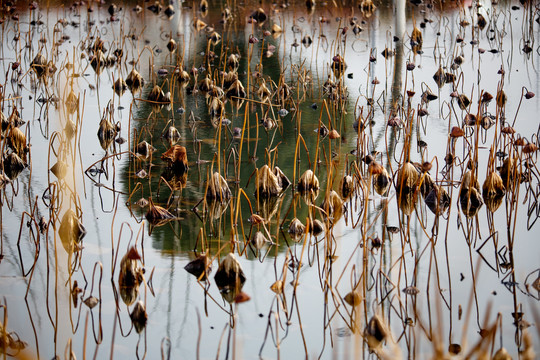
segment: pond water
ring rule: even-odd
[[[533,359],[540,350],[540,245],[536,236],[540,171],[537,166],[540,66],[538,46],[540,8],[535,2],[473,1],[460,4],[424,1],[364,2],[203,2],[56,3],[3,2],[1,54],[2,166],[0,289],[0,353],[14,358],[201,358],[205,359],[390,358],[497,357],[505,351],[513,358]],[[145,84],[121,89],[134,68]],[[291,184],[271,172],[278,166]],[[311,169],[319,184],[301,175]],[[197,277],[185,269],[187,264],[199,272]],[[307,191],[297,184],[307,179]]]

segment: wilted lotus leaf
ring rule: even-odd
[[[167,168],[161,175],[167,182],[169,186],[170,186],[172,190],[181,190],[185,188],[187,181],[187,172],[178,172],[171,168]]]
[[[229,253],[223,260],[219,266],[214,278],[218,287],[220,290],[225,300],[232,303],[245,282],[246,278],[241,267],[241,266],[236,257],[233,253]]]
[[[278,280],[272,284],[270,288],[274,293],[278,294],[282,294],[283,292],[283,282],[282,280]]]
[[[246,96],[246,92],[243,85],[239,79],[236,79],[227,90],[226,93],[227,98],[245,98]]]
[[[126,305],[130,306],[137,298],[139,286],[144,280],[143,270],[138,262],[142,259],[135,247],[131,247],[121,260],[118,281],[120,293],[122,299]]]
[[[229,68],[229,70],[234,71],[235,71],[238,69],[239,65],[239,55],[235,54],[230,54],[227,60],[227,64]],[[238,79],[237,75],[235,79],[235,80]]]
[[[106,65],[107,64],[107,60],[103,52],[104,51],[102,51],[98,49],[90,58],[90,64],[98,76]]]
[[[200,31],[207,27],[207,24],[203,21],[199,19],[196,19],[193,25],[197,31]]]
[[[67,165],[64,161],[60,160],[58,160],[50,169],[53,174],[60,180],[64,178],[66,176],[67,172]]]
[[[174,145],[165,152],[161,157],[161,159],[167,161],[168,164],[175,172],[182,173],[186,172],[188,169],[187,155],[186,148],[182,146],[178,145]]]
[[[320,186],[319,181],[317,177],[313,172],[312,170],[308,169],[301,176],[298,183],[298,191],[301,193],[306,193],[311,191],[313,192],[317,192],[317,195]]]
[[[208,215],[211,220],[216,220],[220,219],[223,214],[224,214],[228,207],[230,202],[230,199],[224,200],[223,201],[218,199],[207,199],[208,201],[207,205],[208,207]]]
[[[378,315],[374,315],[369,321],[364,331],[364,338],[367,340],[370,350],[374,350],[380,348],[383,342],[388,338],[389,332],[385,323],[380,319]]]
[[[494,360],[512,360],[512,358],[511,356],[504,347],[499,348],[492,358]]]
[[[326,213],[329,218],[331,218],[331,223],[335,223],[341,218],[343,211],[343,201],[337,192],[331,190],[327,195],[322,203],[321,207]]]
[[[480,194],[480,186],[478,181],[470,170],[464,174],[462,181],[459,194],[461,207],[463,212],[467,217],[471,217],[476,215],[483,204],[482,198]]]
[[[187,264],[184,268],[187,272],[202,280],[206,280],[211,271],[211,262],[209,257],[205,254],[201,254]]]
[[[160,206],[155,205],[151,199],[149,202],[149,209],[146,215],[146,218],[152,226],[161,226],[175,218],[176,217],[166,209]]]
[[[373,2],[372,0],[362,0],[362,2],[358,5],[364,16],[367,18],[371,17],[377,7],[376,6]]]
[[[188,72],[186,71],[181,67],[180,67],[175,70],[174,75],[176,76],[177,80],[177,81],[180,85],[183,88],[187,86],[190,80],[190,77]]]
[[[294,218],[290,223],[289,227],[288,232],[295,241],[298,241],[304,233],[305,231],[305,227],[298,218]]]
[[[347,67],[347,66],[342,56],[338,54],[333,57],[331,66],[334,74],[336,78],[340,78],[344,73]]]
[[[67,97],[66,101],[65,102],[66,108],[69,114],[74,114],[79,108],[79,99],[72,90],[71,90]]]
[[[218,127],[222,118],[222,116],[225,112],[225,107],[223,101],[217,98],[213,98],[210,104],[209,110],[211,118],[212,124],[214,127]]]
[[[152,154],[156,149],[146,141],[141,141],[135,148],[135,154],[139,159],[144,160],[148,160]]]
[[[265,12],[262,8],[259,8],[253,12],[250,16],[250,18],[256,20],[258,24],[264,22],[267,18],[267,16]]]
[[[241,303],[249,301],[251,299],[249,295],[246,293],[242,291],[239,291],[241,292],[237,293],[234,299],[234,302],[237,303]]]
[[[24,162],[26,159],[26,155],[28,151],[28,147],[26,143],[26,137],[24,133],[17,127],[11,127],[8,136],[7,140],[7,144]]]
[[[132,93],[133,94],[135,94],[141,90],[145,83],[143,78],[137,70],[133,69],[132,69],[125,81],[127,85]]]
[[[441,88],[446,82],[446,76],[444,71],[441,65],[433,76],[433,78],[439,88]]]
[[[482,193],[484,201],[489,211],[494,212],[498,209],[504,197],[506,190],[502,179],[500,175],[492,171],[487,176],[482,187]]]
[[[232,194],[229,187],[227,182],[218,172],[214,172],[210,180],[208,181],[206,197],[209,200],[213,200],[226,201],[230,198]]]
[[[261,231],[257,231],[253,236],[250,242],[255,248],[259,250],[263,248],[266,243],[269,242],[267,238],[265,236]]]
[[[6,184],[8,184],[10,181],[9,177],[3,172],[5,171],[0,170],[0,190],[4,188]]]
[[[508,158],[504,160],[503,164],[500,170],[500,173],[503,184],[507,191],[513,191],[514,187],[515,187],[516,183],[519,183],[520,179],[519,167],[517,166],[518,162],[517,158],[508,157]]]
[[[439,185],[433,184],[428,194],[425,198],[425,202],[429,209],[436,215],[442,215],[448,208],[450,204],[450,197],[446,189]]]
[[[119,96],[122,96],[124,93],[128,88],[128,86],[125,80],[121,77],[120,77],[114,82],[113,87],[113,89],[115,93]]]
[[[397,196],[398,204],[401,211],[406,215],[411,215],[415,207],[416,201],[417,201],[417,197],[415,192],[400,192],[395,196]]]
[[[376,192],[381,196],[385,194],[390,186],[391,182],[390,176],[385,168],[376,161],[372,161],[369,165],[368,170],[373,176],[373,185]]]
[[[198,88],[200,92],[206,93],[211,90],[211,89],[214,85],[213,86],[213,81],[211,80],[210,75],[208,75],[199,83]]]
[[[414,24],[413,32],[412,30],[411,36],[410,43],[414,53],[418,54],[422,51],[423,41],[423,39],[421,31]]]
[[[466,110],[470,104],[470,101],[468,97],[464,94],[461,94],[457,97],[457,101],[459,106],[461,110]]]
[[[113,141],[117,134],[117,131],[115,127],[108,118],[107,116],[104,116],[100,122],[98,132],[98,138],[101,146],[105,151],[110,147]]]
[[[3,162],[4,170],[6,176],[12,181],[16,179],[19,175],[27,166],[23,160],[14,152],[7,155]]]
[[[268,165],[264,165],[258,172],[256,180],[256,186],[258,193],[258,195],[264,198],[276,196],[282,192],[282,188],[279,184],[278,178],[270,169]]]
[[[91,309],[95,307],[99,303],[99,299],[93,296],[91,296],[89,297],[83,301],[85,305],[86,305]]]
[[[419,176],[419,174],[417,170],[413,164],[409,162],[405,162],[402,167],[398,171],[397,176],[397,180],[395,184],[396,192],[397,194],[414,192],[416,188]]]
[[[324,230],[324,226],[322,222],[321,221],[317,219],[313,220],[313,221],[308,218],[309,233],[316,237],[321,234]]]
[[[160,86],[156,85],[155,84],[153,88],[151,91],[148,96],[147,100],[151,102],[155,105],[170,103],[170,94],[166,95],[163,91]]]
[[[70,118],[71,119],[67,119],[66,124],[64,128],[64,133],[66,134],[66,138],[69,140],[73,139],[74,135],[76,134],[77,128],[77,127],[74,121]]]
[[[169,143],[170,146],[172,146],[177,143],[177,142],[180,138],[180,134],[176,127],[173,126],[169,126],[169,127],[166,132],[165,131],[164,137]]]
[[[352,176],[348,175],[346,175],[342,178],[340,186],[341,196],[344,199],[350,198],[348,197],[351,196],[354,191],[354,182]]]
[[[71,208],[64,213],[62,218],[58,232],[59,235],[65,250],[69,253],[73,252],[79,248],[78,244],[79,244],[86,234],[86,230],[77,216],[75,212]]]
[[[48,69],[46,58],[40,53],[35,56],[35,57],[30,65],[38,77],[39,78],[43,77],[47,72],[47,67]]]
[[[461,351],[461,345],[460,345],[456,343],[453,343],[449,345],[448,350],[449,353],[454,355],[458,355]]]
[[[131,311],[130,317],[137,333],[141,333],[144,329],[147,323],[148,317],[147,312],[146,312],[144,303],[140,300],[139,300],[134,307],[132,313]]]
[[[257,94],[260,100],[263,102],[267,101],[270,97],[271,96],[271,92],[266,85],[265,81],[263,79],[263,81],[259,87],[258,91],[257,89]]]
[[[359,293],[355,291],[351,291],[344,297],[344,301],[351,306],[355,307],[356,306],[360,305],[362,301],[362,297]]]

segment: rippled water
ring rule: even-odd
[[[461,355],[496,352],[503,345],[514,358],[523,350],[540,352],[538,290],[540,248],[535,235],[538,185],[537,152],[526,155],[515,139],[538,144],[540,101],[525,92],[539,93],[538,7],[534,2],[466,3],[464,7],[437,3],[377,3],[373,12],[354,3],[318,3],[309,11],[305,4],[262,4],[269,19],[258,25],[248,20],[258,3],[211,4],[205,14],[198,3],[174,3],[172,17],[146,9],[152,3],[141,3],[142,11],[137,13],[133,2],[120,5],[112,20],[108,12],[109,4],[40,4],[35,10],[20,2],[12,14],[4,3],[2,29],[2,112],[9,118],[15,106],[26,123],[19,128],[26,134],[28,168],[2,189],[0,286],[5,329],[26,344],[20,358],[86,357],[211,358],[358,358],[370,355],[365,326],[375,314],[390,329],[384,345],[376,350],[379,356],[427,358],[448,351],[449,344],[461,344]],[[371,152],[393,177],[409,152],[411,162],[432,162],[431,177],[451,195],[449,209],[436,218],[418,193],[415,207],[399,206],[394,184],[382,197],[374,191],[364,157]],[[476,216],[466,218],[459,201],[460,183],[469,160],[476,158],[479,185],[485,181],[492,151],[519,155],[522,173],[529,176],[492,214],[484,203]],[[237,107],[226,100],[222,126],[209,116],[207,96],[192,86],[179,87],[173,74],[177,65],[198,69],[198,83],[210,72],[217,78],[231,53],[240,54],[237,73],[250,98]],[[305,224],[307,216],[323,219],[325,195],[338,188],[345,173],[358,174],[356,194],[344,203],[344,215],[320,236],[305,235],[296,241],[287,232],[294,216]],[[146,304],[147,327],[138,335],[129,316],[135,306],[118,287],[120,260],[133,244],[139,249],[145,280],[134,297]],[[233,250],[247,278],[242,290],[251,300],[229,303],[232,294],[220,292],[213,278],[221,261]],[[292,183],[279,198],[267,201],[256,196],[256,171],[269,162],[280,167]],[[168,169],[161,156],[170,146],[163,134],[171,124],[181,133],[177,144],[186,147],[189,167],[186,177]],[[60,235],[62,218],[68,209],[76,211],[86,232],[80,248],[70,255]],[[481,112],[497,121],[488,129],[463,125],[467,112],[476,114],[483,91],[496,96],[501,87],[509,97],[504,107],[497,106],[495,97]],[[205,204],[206,179],[219,170],[231,187],[232,197],[228,204]],[[122,48],[123,60],[96,73],[90,64],[90,47],[99,36],[104,42],[107,57]],[[271,106],[260,104],[257,92],[262,76],[273,90],[280,82],[280,73],[293,91],[284,105],[274,96]],[[311,207],[295,189],[300,175],[311,167],[319,178],[321,191]],[[111,86],[120,77],[126,78],[134,65],[147,82],[141,93],[116,95]],[[338,53],[348,64],[341,79],[343,99],[335,100],[324,91],[328,77],[337,82],[330,67]],[[141,197],[168,209],[176,218],[162,226],[149,227]],[[200,281],[183,268],[205,250],[213,263],[208,281]],[[114,143],[104,151],[97,136],[101,119],[107,116],[118,128]],[[172,105],[156,109],[146,100],[155,83],[172,93]],[[30,64],[39,52],[51,61],[51,76],[38,79]],[[156,148],[149,160],[134,156],[137,144],[144,140]],[[409,41],[415,23],[423,35],[422,52],[415,54]],[[432,77],[440,67],[457,78],[439,89]],[[273,238],[259,250],[248,243],[258,229]],[[213,31],[194,28],[199,18],[222,36],[216,45],[207,42]],[[60,180],[48,170],[60,159],[67,164],[67,175]],[[339,140],[317,135],[320,122],[339,133]],[[466,94],[472,101],[467,111],[458,108],[457,94]],[[279,127],[266,131],[258,120],[273,117]],[[449,134],[453,126],[464,128],[466,136],[452,140]],[[429,88],[439,98],[425,104],[420,97]],[[345,299],[353,288],[360,302],[353,308]],[[10,147],[4,133],[2,143],[5,170]],[[79,98],[78,111],[70,113],[70,93]],[[478,32],[476,12],[488,19],[485,28]],[[65,129],[68,119],[77,125],[72,140]],[[362,112],[366,127],[357,131],[353,124]],[[270,286],[282,279],[284,292],[276,295]],[[263,226],[249,221],[253,213],[268,220]],[[179,47],[172,55],[166,47],[172,37]],[[93,296],[99,301],[92,309],[81,301]],[[457,156],[453,166],[444,166],[447,153]],[[516,135],[500,135],[505,126],[513,126]],[[386,126],[397,117],[405,124],[401,127]],[[221,22],[224,8],[232,12],[227,22]],[[38,233],[42,215],[49,229]],[[420,117],[415,114],[423,107],[430,114]],[[284,31],[271,34],[274,23]],[[503,166],[502,155],[491,166]],[[313,43],[301,42],[309,34]],[[217,58],[206,59],[210,50]],[[382,56],[386,47],[392,56]]]

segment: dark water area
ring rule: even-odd
[[[0,287],[0,354],[6,358],[158,358],[249,359],[454,358],[535,359],[540,351],[540,247],[537,236],[539,179],[538,158],[540,65],[538,47],[540,7],[533,1],[407,2],[221,2],[204,0],[200,2],[2,2],[0,95],[2,116]]]

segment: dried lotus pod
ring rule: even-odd
[[[507,191],[513,191],[516,183],[518,183],[521,176],[519,171],[518,162],[517,158],[513,157],[507,157],[504,161],[500,171],[501,178],[503,182],[503,186],[505,187]]]
[[[203,21],[199,19],[196,19],[193,24],[194,28],[198,31],[200,31],[206,28],[207,26],[207,24]]]
[[[170,38],[166,46],[169,51],[169,52],[173,53],[177,48],[177,46],[176,41],[172,38]]]
[[[156,85],[154,85],[153,89],[152,89],[147,98],[147,100],[155,104],[161,104],[170,103],[170,95],[168,96],[164,93],[160,86]]]
[[[186,71],[181,67],[177,69],[176,69],[174,73],[180,86],[183,87],[187,86],[190,80],[190,77],[188,72]]]
[[[512,360],[512,357],[504,347],[502,347],[496,351],[492,359],[495,360]]]
[[[422,33],[416,26],[416,24],[415,24],[412,32],[410,38],[410,43],[413,50],[413,52],[417,54],[421,52],[423,44],[423,40]]]
[[[74,114],[79,108],[79,99],[72,90],[71,90],[67,97],[65,102],[66,108],[69,114]]]

